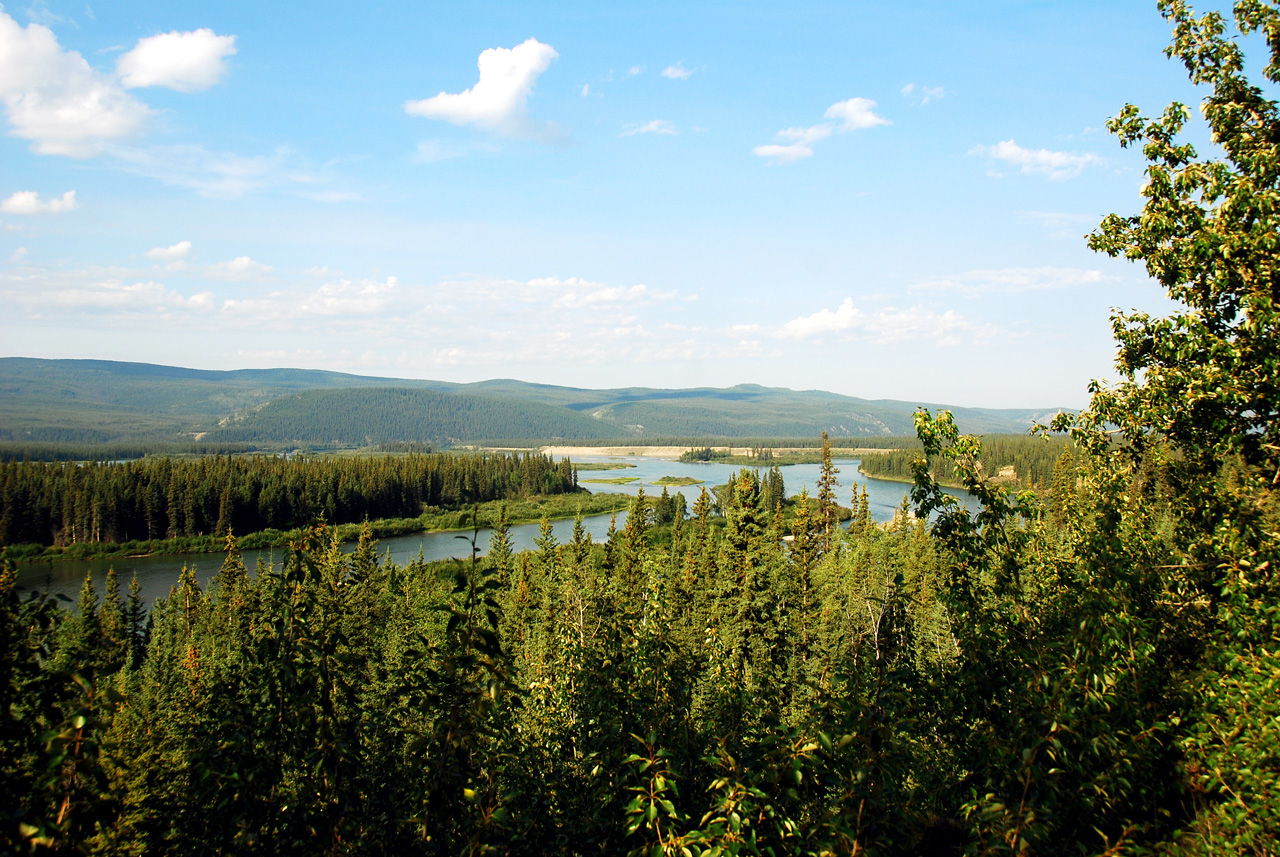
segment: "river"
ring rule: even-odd
[[[91,574],[101,595],[108,569],[114,567],[119,577],[122,593],[127,592],[130,580],[135,573],[146,605],[168,594],[184,566],[190,566],[203,587],[221,567],[223,554],[192,554],[29,563],[19,564],[17,582],[19,590],[38,590],[76,600],[87,574]],[[604,462],[633,466],[615,470],[580,471],[580,482],[592,492],[636,494],[643,483],[647,495],[660,495],[662,488],[651,484],[664,476],[696,478],[703,484],[667,489],[673,493],[683,493],[690,508],[703,488],[725,483],[742,467],[719,463],[682,463],[674,460],[635,456],[602,458],[585,456],[572,458],[575,463]],[[427,561],[469,557],[471,545],[457,532],[414,534],[383,539],[378,542],[378,553],[402,565],[421,555]],[[837,460],[840,482],[838,501],[847,506],[853,493],[866,486],[872,518],[879,522],[890,521],[910,487],[904,483],[868,478],[857,472],[858,460]],[[815,497],[820,464],[803,464],[781,467],[788,497],[805,490]],[[511,534],[516,551],[532,549],[539,532],[538,523],[511,526]],[[586,517],[583,522],[594,541],[606,540],[611,514]],[[245,565],[252,571],[259,559],[268,564],[283,559],[283,549],[244,552]],[[553,521],[555,536],[562,544],[572,536],[573,520]],[[622,485],[591,483],[586,480],[633,476],[637,481]],[[477,543],[483,553],[487,550],[491,529],[481,529]],[[626,511],[617,513],[617,526],[624,526]],[[944,489],[963,500],[965,493]]]

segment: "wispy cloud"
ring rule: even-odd
[[[1025,211],[1018,214],[1021,220],[1035,223],[1046,229],[1053,238],[1077,240],[1099,224],[1102,216],[1098,214],[1087,214],[1052,212]]]
[[[177,145],[173,146],[132,147],[112,146],[110,152],[120,165],[129,172],[157,180],[169,185],[193,190],[203,196],[221,199],[232,199],[273,184],[291,181],[286,170],[295,158],[292,151],[286,147],[278,148],[272,155],[245,156],[221,152],[212,152],[199,145]]]
[[[619,136],[626,137],[642,134],[675,135],[679,132],[672,123],[666,120],[655,119],[646,123],[626,126]]]
[[[660,74],[663,77],[674,80],[685,80],[692,76],[696,71],[684,67],[682,62],[676,62],[663,70]]]
[[[890,124],[891,122],[875,113],[876,102],[867,98],[856,97],[830,105],[823,117],[836,121],[809,126],[784,128],[775,134],[775,143],[755,146],[752,153],[773,163],[784,164],[810,157],[814,154],[813,144],[829,137],[836,132],[846,132]]]
[[[475,85],[460,93],[441,92],[433,97],[405,102],[404,110],[411,115],[442,120],[458,125],[472,125],[507,136],[549,142],[563,142],[566,136],[564,130],[553,123],[530,119],[526,116],[527,102],[538,78],[558,55],[552,47],[531,38],[513,48],[492,48],[482,51],[478,58],[479,78]]]
[[[912,99],[913,103],[923,106],[934,100],[939,100],[945,97],[946,93],[943,87],[924,86],[913,83],[907,83],[900,91],[902,95]]]
[[[1087,166],[1101,161],[1097,155],[1090,153],[1079,154],[1041,149],[1027,149],[1017,145],[1013,138],[990,146],[978,145],[969,151],[970,155],[983,156],[1019,169],[1020,173],[1041,175],[1055,181],[1067,180],[1076,176]]]
[[[1099,284],[1107,279],[1100,270],[1088,269],[1045,267],[1011,267],[999,269],[978,269],[951,276],[933,278],[911,285],[912,291],[947,292],[969,297],[993,294],[1009,295],[1037,291],[1077,288]]]
[[[22,191],[16,192],[0,203],[0,210],[5,213],[26,215],[35,214],[51,214],[74,210],[77,206],[75,190],[65,191],[61,197],[55,197],[42,201],[36,191]]]

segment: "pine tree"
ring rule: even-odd
[[[830,442],[826,430],[821,433],[821,467],[817,485],[818,517],[822,534],[821,545],[823,552],[830,552],[833,546],[833,537],[838,517],[835,489],[840,485],[836,475],[838,470],[832,463]]]

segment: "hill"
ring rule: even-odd
[[[824,430],[834,437],[864,437],[912,434],[912,416],[917,406],[951,409],[963,430],[978,433],[1019,433],[1057,409],[979,409],[910,401],[862,399],[826,392],[744,385],[727,388],[658,389],[648,388],[585,389],[501,379],[465,384],[436,381],[363,376],[317,370],[283,369],[217,371],[114,361],[0,358],[0,442],[82,444],[137,443],[231,443],[359,446],[386,441],[450,442],[552,439],[815,437]]]

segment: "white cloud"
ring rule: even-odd
[[[166,247],[157,247],[149,250],[144,254],[148,258],[164,261],[175,261],[183,259],[189,254],[192,248],[192,243],[186,239],[173,245]]]
[[[900,91],[903,96],[912,97],[914,103],[921,105],[927,104],[932,100],[939,100],[945,97],[946,93],[943,87],[918,86],[913,83],[907,83]]]
[[[640,65],[633,65],[626,72],[627,76],[636,76],[642,74],[644,71],[644,66]]]
[[[323,284],[313,291],[301,292],[294,290],[273,292],[263,297],[225,300],[223,310],[243,320],[247,318],[272,324],[284,319],[301,315],[342,320],[359,317],[368,318],[384,313],[396,297],[399,285],[396,277],[390,276],[382,281],[371,279],[341,279]]]
[[[889,120],[883,118],[874,113],[877,102],[873,100],[860,97],[855,97],[845,101],[834,103],[824,114],[825,118],[842,120],[841,131],[859,130],[876,126],[892,124]]]
[[[777,163],[790,163],[813,155],[813,148],[803,143],[794,143],[789,145],[769,144],[753,147],[752,152],[757,156],[772,160]]]
[[[219,36],[207,27],[183,33],[175,31],[141,39],[135,48],[117,59],[117,72],[125,88],[160,86],[184,92],[191,92],[206,89],[216,84],[226,71],[225,58],[236,53],[235,36]]]
[[[0,294],[9,304],[20,306],[35,317],[88,313],[103,324],[110,324],[112,318],[148,316],[158,320],[170,318],[174,311],[206,312],[213,308],[213,295],[206,291],[187,296],[161,283],[153,281],[127,282],[117,278],[91,278],[78,273],[68,277],[40,275],[41,288],[8,288],[6,283],[0,282]]]
[[[913,291],[953,292],[968,297],[990,294],[1010,295],[1028,292],[1082,287],[1101,283],[1108,279],[1101,271],[1093,269],[1042,267],[1013,267],[1001,269],[979,269],[952,276],[929,279],[911,286]]]
[[[809,316],[799,317],[783,325],[781,335],[789,338],[804,339],[825,333],[849,330],[859,324],[864,318],[862,311],[854,307],[852,299],[847,297],[834,312],[824,308]]]
[[[954,346],[962,343],[964,334],[975,340],[986,340],[1000,332],[993,325],[978,325],[950,310],[940,313],[918,306],[905,309],[889,307],[868,313],[854,306],[852,298],[846,298],[834,311],[823,309],[810,315],[796,318],[777,329],[775,337],[807,341],[828,334],[857,334],[857,338],[876,344],[887,344],[912,341],[941,346]]]
[[[626,126],[619,136],[624,137],[650,133],[662,135],[675,135],[679,132],[672,123],[666,120],[652,120],[646,123],[638,125],[630,125]]]
[[[0,99],[4,104],[11,135],[30,141],[34,152],[84,158],[100,154],[104,142],[129,137],[139,132],[151,114],[150,109],[124,91],[115,80],[93,70],[78,52],[63,50],[48,27],[33,23],[24,28],[0,10]]]
[[[209,275],[220,279],[233,280],[243,280],[260,278],[274,272],[274,267],[257,262],[246,256],[241,256],[226,262],[218,263],[209,267],[208,271]]]
[[[796,127],[783,129],[776,134],[776,138],[780,140],[786,140],[806,145],[828,138],[832,132],[831,126],[826,124],[820,124],[815,126],[805,127]]]
[[[683,66],[681,61],[667,67],[660,73],[662,77],[675,80],[686,80],[694,74],[694,70],[688,69]]]
[[[586,97],[590,95],[590,88],[589,84],[584,84],[581,89],[580,93],[582,97]]]
[[[1018,167],[1021,173],[1042,175],[1052,180],[1065,180],[1075,177],[1088,165],[1099,162],[1100,158],[1092,153],[1078,154],[1041,149],[1026,149],[1016,144],[1013,138],[990,146],[977,145],[968,154],[983,156]]]
[[[77,206],[74,189],[64,193],[61,198],[54,197],[46,201],[41,201],[36,191],[22,191],[16,192],[0,203],[0,211],[11,214],[48,214],[74,210]]]
[[[11,255],[10,262],[16,263],[22,261],[26,256],[28,252],[27,248],[23,247],[18,247]]]
[[[826,118],[840,120],[840,124],[822,123],[810,126],[784,128],[774,136],[778,143],[757,146],[752,149],[753,154],[776,163],[790,163],[814,155],[812,144],[828,138],[836,131],[845,132],[892,123],[874,113],[875,101],[859,97],[832,104],[825,113]]]
[[[457,125],[471,124],[509,136],[526,137],[551,141],[564,135],[551,123],[536,122],[524,116],[528,99],[537,79],[558,55],[552,47],[531,38],[513,48],[492,48],[482,51],[478,59],[479,79],[474,86],[460,93],[453,94],[444,92],[430,98],[405,102],[405,109],[408,114],[447,121]]]

